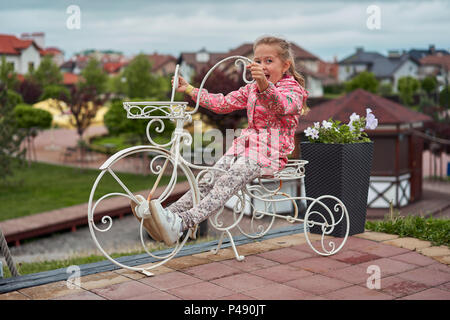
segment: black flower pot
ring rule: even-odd
[[[366,214],[369,185],[373,151],[373,142],[364,143],[342,144],[330,144],[301,142],[300,146],[301,150],[301,158],[310,162],[306,165],[305,178],[305,189],[307,197],[317,198],[324,195],[331,195],[341,200],[347,209],[349,217],[350,223],[349,235],[363,233],[365,229]],[[335,227],[331,235],[338,237],[344,237],[346,232],[347,223],[344,217],[344,221]],[[334,212],[336,201],[329,199],[324,199],[324,203],[334,215],[335,219],[339,219],[342,211]],[[319,211],[331,224],[331,219],[328,212],[322,206],[315,204],[313,211]],[[316,214],[309,215],[309,220],[323,222],[323,218]],[[310,228],[311,233],[323,234],[320,226],[315,226]],[[312,201],[307,201],[308,207]]]

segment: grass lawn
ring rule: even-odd
[[[95,180],[100,172],[98,169],[83,169],[40,163],[32,163],[31,167],[25,166],[15,169],[14,181],[20,181],[22,182],[8,185],[0,185],[0,221],[34,214],[88,202],[90,193]],[[115,172],[118,176],[132,192],[148,189],[150,190],[156,177],[155,175],[146,176],[142,175]],[[107,172],[101,180],[94,198],[98,198],[108,193],[115,192],[125,193],[116,181]],[[159,185],[165,185],[169,180],[169,176],[163,176]],[[186,179],[180,176],[178,182]]]

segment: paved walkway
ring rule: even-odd
[[[238,246],[240,253],[246,255],[246,259],[242,262],[235,261],[232,249],[222,249],[217,256],[207,252],[173,259],[163,266],[157,268],[155,277],[147,277],[142,274],[125,270],[103,272],[82,277],[79,285],[74,289],[69,289],[65,281],[27,288],[0,295],[0,299],[170,299],[178,300],[213,299],[237,299],[241,300],[264,299],[432,299],[450,300],[450,251],[447,246],[434,247],[428,242],[410,238],[402,238],[392,235],[370,232],[350,237],[342,250],[334,256],[322,257],[312,251],[303,235],[291,235]],[[369,289],[366,282],[371,275],[372,266],[380,269],[381,283],[379,289]],[[38,153],[38,161],[50,161],[51,156],[56,163],[60,153],[50,149],[46,155],[50,158],[43,159],[45,152]],[[55,137],[63,146],[69,143],[61,130]],[[449,193],[438,186],[431,193],[446,197]],[[98,164],[93,161],[88,164],[98,168]],[[43,150],[40,142],[36,141],[37,148]]]
[[[230,248],[222,249],[217,255],[207,252],[172,259],[164,265],[151,270],[156,276],[147,277],[140,273],[123,269],[93,274],[81,277],[78,285],[67,285],[66,280],[18,290],[0,295],[0,299],[89,300],[284,300],[379,300],[450,300],[450,250],[446,247],[431,247],[429,242],[380,233],[367,232],[349,237],[344,247],[338,254],[327,257],[319,256],[311,250],[303,234],[295,234],[237,246],[240,253],[247,256],[243,262],[236,261]],[[313,244],[317,249],[320,242],[317,235],[312,235],[315,240]]]

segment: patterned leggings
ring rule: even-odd
[[[223,155],[216,163],[213,167],[225,170],[225,172],[217,170],[212,170],[214,173],[214,181],[210,185],[207,181],[210,175],[207,174],[201,178],[198,185],[200,193],[200,202],[194,207],[193,202],[192,191],[189,191],[185,194],[177,201],[171,204],[168,208],[171,212],[178,214],[183,219],[183,231],[193,227],[206,219],[211,215],[219,210],[235,193],[257,177],[262,175],[262,167],[252,160],[246,157],[238,157],[236,161],[232,164],[233,156]]]

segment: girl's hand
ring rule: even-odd
[[[268,81],[264,72],[263,66],[260,64],[256,63],[252,63],[247,66],[248,69],[250,69],[253,78],[257,83],[260,92],[262,92],[266,90],[269,85]]]
[[[178,86],[176,90],[178,92],[182,92],[184,93],[187,88],[189,85],[189,84],[183,77],[179,76],[178,81]],[[172,88],[174,84],[174,77],[172,77]]]

